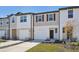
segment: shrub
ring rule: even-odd
[[[55,40],[54,44],[55,43],[62,43],[64,41],[59,40]]]

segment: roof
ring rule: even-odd
[[[30,12],[28,13],[23,13],[19,12],[14,15],[18,16],[23,15],[34,14]]]
[[[55,11],[49,11],[45,12],[33,13],[36,14],[40,14],[51,13],[60,12],[57,10]]]
[[[0,18],[1,19],[6,19],[8,17],[3,17],[5,18]]]
[[[69,7],[59,8],[59,10],[71,9],[75,8],[79,8],[79,6],[71,6]]]

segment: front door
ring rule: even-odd
[[[53,39],[54,37],[54,30],[50,30],[50,39]]]
[[[16,37],[16,29],[12,29],[12,39],[14,39],[15,41]]]

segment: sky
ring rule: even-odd
[[[2,17],[6,17],[7,15],[14,14],[18,12],[28,13],[29,12],[41,12],[52,11],[59,10],[57,9],[62,8],[66,6],[0,6],[0,19]]]

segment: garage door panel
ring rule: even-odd
[[[4,30],[0,30],[0,38],[4,37],[5,35],[5,31]]]
[[[30,35],[29,30],[19,30],[19,39],[24,40],[25,40],[30,37]]]
[[[37,28],[36,26],[34,34],[34,38],[37,40],[46,40],[49,36],[49,29],[47,28],[41,27]]]

